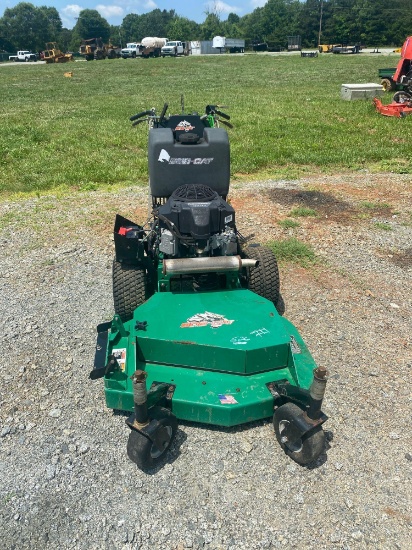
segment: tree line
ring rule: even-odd
[[[303,2],[296,0],[268,0],[265,5],[242,17],[232,12],[223,21],[218,9],[205,13],[205,20],[199,24],[177,14],[175,10],[156,10],[143,14],[128,14],[119,26],[110,25],[96,10],[85,9],[80,12],[73,30],[64,28],[58,11],[53,7],[36,7],[30,3],[22,2],[11,8],[6,8],[0,20],[0,50],[13,52],[23,48],[39,51],[44,49],[46,42],[57,42],[63,51],[77,51],[82,39],[98,37],[117,46],[125,46],[126,42],[138,41],[147,36],[157,36],[183,40],[211,40],[215,35],[245,39],[247,44],[255,42],[265,42],[271,47],[281,49],[287,46],[287,37],[301,35],[303,48],[317,47],[319,43],[327,44],[338,43],[348,44],[357,43],[371,47],[402,45],[406,37],[412,34],[412,12],[409,0],[307,0]]]

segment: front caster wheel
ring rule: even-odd
[[[293,403],[286,403],[276,410],[273,417],[273,423],[276,437],[280,445],[287,455],[299,464],[305,465],[317,459],[323,451],[325,447],[325,435],[321,426],[317,426],[312,430],[296,440],[292,433],[295,432],[293,420],[302,414],[302,410],[298,406]]]
[[[162,407],[154,407],[150,412],[150,418],[158,421],[157,434],[158,445],[141,432],[132,429],[130,433],[127,445],[127,453],[130,459],[142,470],[152,469],[159,464],[170,446],[176,434],[178,425],[176,417],[167,409]]]

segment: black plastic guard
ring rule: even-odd
[[[142,239],[146,234],[142,226],[138,225],[117,213],[115,221],[114,230],[115,255],[118,262],[137,264],[144,258],[144,246]],[[129,227],[134,225],[138,230],[140,234],[140,238],[129,238],[124,235],[119,235],[119,229],[122,227]]]

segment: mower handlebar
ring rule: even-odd
[[[135,120],[132,125],[133,127],[136,126],[141,123],[146,122],[150,119],[147,118],[142,118],[138,120]]]
[[[230,120],[230,116],[226,114],[221,111],[216,109],[215,112],[218,115],[226,119],[226,120]]]
[[[150,110],[148,110],[134,115],[130,117],[129,121],[134,121],[144,116],[150,115],[154,113]]]

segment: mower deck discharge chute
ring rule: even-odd
[[[208,105],[205,115],[185,114],[182,99],[182,114],[166,117],[167,104],[159,117],[153,109],[131,117],[135,124],[144,119],[149,122],[149,189],[154,213],[146,228],[117,214],[114,229],[115,253],[113,272],[114,319],[97,327],[98,335],[94,370],[90,374],[91,379],[104,378],[107,407],[132,412],[126,422],[131,430],[127,447],[128,456],[142,469],[152,468],[162,461],[176,434],[179,419],[223,426],[233,426],[273,416],[275,435],[284,451],[299,464],[306,464],[316,459],[324,450],[325,438],[322,425],[327,418],[321,410],[327,377],[326,369],[317,367],[296,328],[278,313],[280,306],[279,277],[276,259],[270,249],[249,244],[236,228],[234,210],[226,200],[229,191],[230,155],[228,134],[218,123],[230,125],[229,118],[218,106]]]

